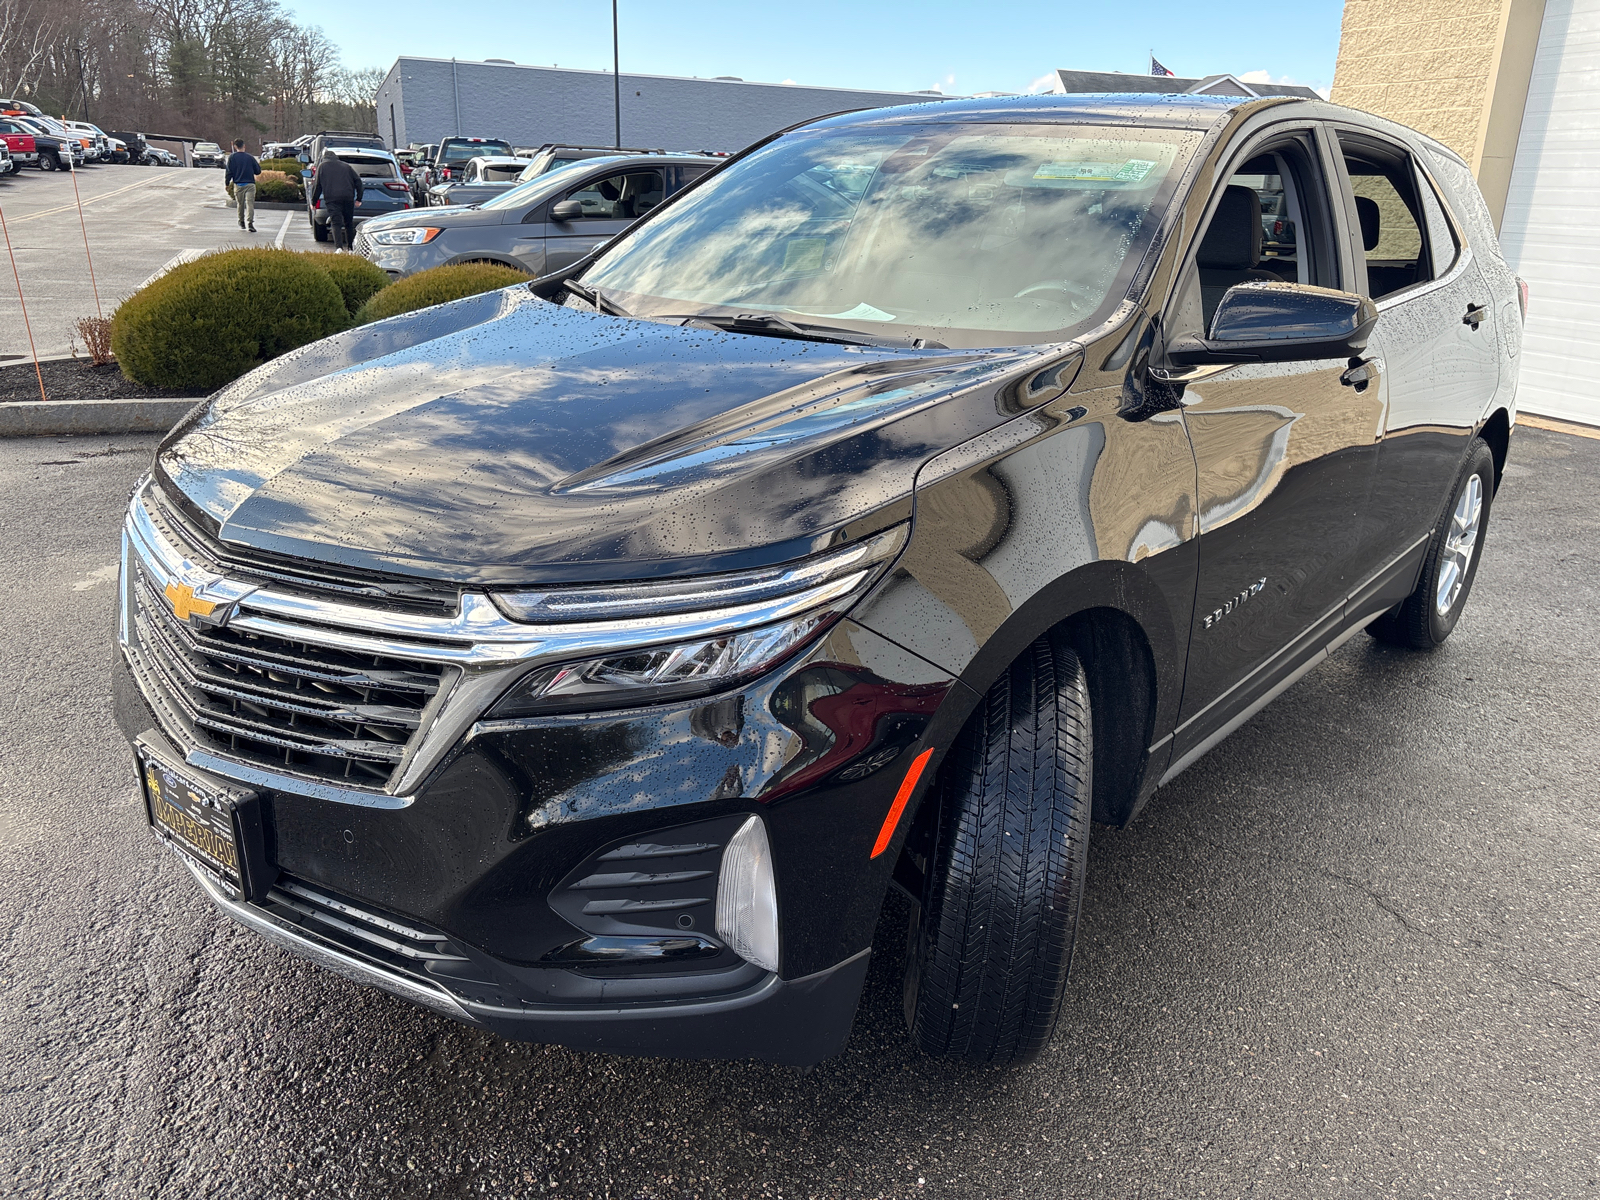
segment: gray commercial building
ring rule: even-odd
[[[404,57],[397,60],[375,96],[379,130],[391,145],[428,144],[453,135],[499,137],[521,147],[550,142],[609,147],[615,137],[613,77],[609,72],[519,65],[505,61],[474,61]],[[931,94],[851,90],[741,81],[625,74],[621,76],[621,133],[623,145],[678,150],[735,151],[779,129],[829,113],[928,101]]]

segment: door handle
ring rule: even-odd
[[[1487,306],[1469,304],[1462,321],[1476,330],[1483,321],[1488,317],[1489,313]]]
[[[1369,385],[1377,380],[1383,369],[1382,360],[1377,358],[1364,359],[1352,358],[1349,362],[1347,369],[1340,375],[1340,384],[1353,387],[1358,393],[1364,392]]]

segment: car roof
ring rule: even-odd
[[[392,160],[395,156],[388,150],[370,146],[342,146],[332,145],[324,147],[323,153],[331,152],[338,156],[352,155],[371,156],[377,156]]]
[[[512,164],[521,164],[525,166],[533,162],[533,159],[519,156],[493,155],[479,155],[469,161],[480,162],[491,165]]]
[[[807,124],[804,128],[911,123],[1093,123],[1205,130],[1230,111],[1243,105],[1262,103],[1258,97],[1152,93],[1088,93],[934,101],[844,113]]]

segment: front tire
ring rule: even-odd
[[[938,830],[924,906],[912,924],[906,984],[906,1014],[914,1040],[928,1055],[961,1057],[991,1065],[1019,1064],[1035,1058],[1048,1044],[1059,1014],[1082,902],[1091,806],[1092,739],[1087,679],[1074,652],[1045,636],[1034,643],[990,689],[955,743],[940,776]]]
[[[1448,503],[1431,538],[1416,589],[1407,599],[1368,626],[1368,632],[1380,641],[1414,650],[1431,650],[1442,644],[1454,629],[1469,596],[1481,557],[1495,485],[1495,470],[1492,452],[1482,439],[1475,439],[1461,468]]]
[[[50,172],[58,171],[62,169],[59,159],[55,156],[47,152],[40,154],[40,168],[45,171]]]

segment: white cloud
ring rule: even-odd
[[[1054,93],[1059,90],[1060,80],[1056,72],[1052,71],[1031,81],[1025,90],[1027,94],[1032,95],[1050,93]]]
[[[1269,71],[1262,69],[1243,73],[1236,76],[1240,81],[1249,84],[1273,84],[1283,86],[1309,86],[1325,99],[1328,99],[1329,92],[1327,88],[1316,84],[1304,84],[1300,81],[1290,76],[1273,77]]]

